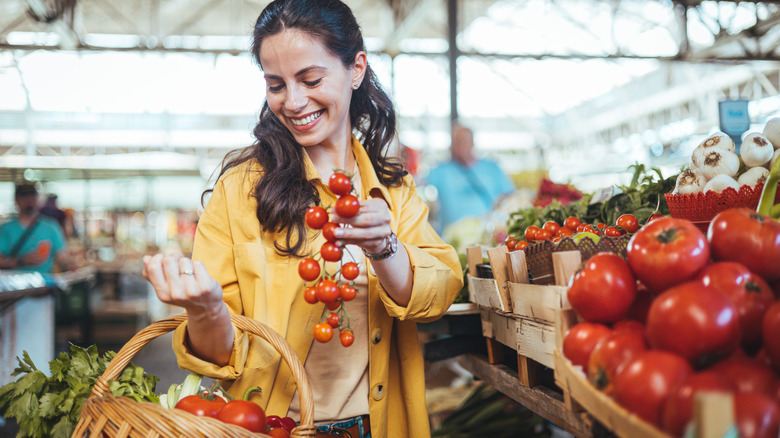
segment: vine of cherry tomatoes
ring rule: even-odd
[[[320,206],[313,206],[308,209],[305,215],[305,223],[309,228],[321,230],[326,241],[321,247],[318,255],[303,258],[298,265],[299,276],[306,282],[303,293],[305,299],[309,304],[324,303],[327,309],[319,323],[313,328],[313,337],[319,342],[329,342],[334,336],[334,332],[338,331],[341,344],[348,348],[354,341],[354,334],[349,324],[350,318],[343,303],[353,300],[358,293],[354,280],[359,276],[360,267],[354,262],[341,263],[344,249],[336,244],[334,232],[341,225],[329,221],[329,215],[326,209]],[[337,197],[334,210],[341,217],[350,218],[358,213],[360,206],[358,198],[353,194],[353,186],[350,177],[343,173],[337,171],[329,178],[328,187]],[[331,276],[320,264],[320,260],[340,263],[338,271]]]

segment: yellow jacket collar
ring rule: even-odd
[[[393,210],[392,201],[388,190],[379,180],[368,155],[364,147],[357,138],[353,134],[352,139],[352,150],[357,162],[358,168],[360,169],[361,181],[365,194],[375,197],[379,195],[386,201],[390,210]],[[327,182],[323,181],[313,162],[304,148],[304,156],[307,179],[311,181],[318,181],[327,189]]]

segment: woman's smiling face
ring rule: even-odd
[[[351,142],[351,128],[349,120],[349,110],[353,84],[361,82],[367,61],[364,52],[359,53],[353,66],[345,68],[340,59],[332,55],[321,41],[300,30],[285,30],[265,39],[260,47],[259,56],[266,80],[267,102],[272,112],[290,130],[297,142],[306,147],[319,145],[343,147]]]

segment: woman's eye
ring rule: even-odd
[[[269,91],[273,92],[277,92],[281,90],[283,86],[281,85],[277,85],[275,86],[270,86],[268,87]]]
[[[304,84],[310,87],[313,87],[317,85],[321,82],[322,78],[312,81],[304,81]]]

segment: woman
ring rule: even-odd
[[[240,395],[249,387],[259,385],[264,392],[254,398],[269,414],[299,416],[298,397],[287,365],[280,366],[280,355],[264,341],[237,331],[228,319],[231,312],[244,315],[267,324],[287,339],[302,360],[312,383],[315,401],[315,421],[322,431],[334,431],[333,425],[353,431],[352,436],[411,437],[430,435],[424,397],[423,363],[415,324],[441,317],[463,284],[457,254],[437,236],[427,222],[427,208],[416,194],[414,182],[397,162],[384,156],[396,133],[394,108],[368,65],[360,29],[348,6],[336,0],[276,0],[267,6],[257,20],[253,36],[252,55],[265,74],[267,98],[254,131],[255,145],[228,156],[197,228],[192,260],[181,256],[145,257],[145,274],[163,302],[185,307],[189,321],[175,332],[174,345],[180,366],[220,380],[232,395]],[[317,252],[326,239],[319,232],[305,228],[304,213],[311,205],[333,206],[336,198],[326,184],[335,169],[348,169],[361,202],[358,215],[347,219],[331,213],[330,221],[346,224],[337,233],[338,244],[354,249],[344,252],[361,264],[357,299],[346,303],[356,341],[348,349],[335,342],[313,343],[312,329],[323,316],[324,304],[309,305],[303,298],[304,281],[298,275],[297,264],[303,256]]]

